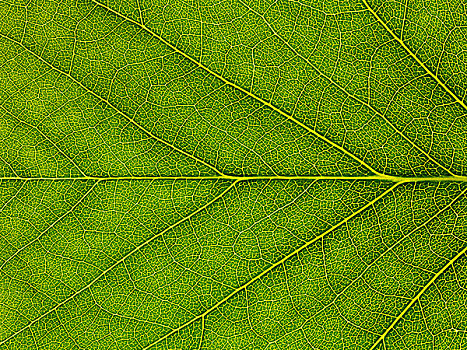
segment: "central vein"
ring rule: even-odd
[[[62,177],[0,177],[0,181],[74,181],[85,180],[104,181],[155,180],[220,180],[243,181],[268,180],[285,180],[289,181],[296,180],[331,180],[354,181],[359,180],[363,181],[367,180],[395,182],[401,183],[426,182],[467,182],[467,176],[463,176],[457,175],[453,176],[415,177],[406,177],[386,175],[353,176],[313,175],[258,175],[252,176],[248,175],[244,176],[230,175],[221,175],[217,176],[110,176],[106,177],[92,176]]]

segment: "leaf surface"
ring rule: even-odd
[[[0,349],[464,349],[467,345],[467,205],[466,4],[462,2],[418,1],[230,1],[64,0],[3,0],[0,8]]]

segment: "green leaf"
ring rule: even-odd
[[[467,8],[465,1],[225,0],[221,1],[121,0],[0,0],[0,349],[385,349],[466,349],[467,343]]]

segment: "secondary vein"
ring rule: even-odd
[[[2,345],[45,317],[70,301],[83,292],[88,289],[110,271],[123,262],[129,257],[165,233],[191,218],[198,213],[202,211],[221,198],[238,183],[238,181],[234,181],[223,191],[218,195],[204,205],[199,208],[180,220],[169,226],[162,231],[154,235],[134,248],[106,269],[103,271],[85,286],[74,293],[38,317],[31,321],[26,325],[0,342],[0,345]]]
[[[327,230],[301,246],[273,264],[262,272],[234,290],[229,294],[204,312],[193,318],[187,322],[176,328],[159,339],[143,348],[142,350],[147,350],[163,340],[187,326],[200,319],[205,317],[214,310],[223,304],[239,292],[245,289],[259,279],[292,257],[301,252],[314,243],[341,226],[374,204],[401,184],[403,182],[398,182],[373,199],[356,211],[338,223]]]
[[[293,47],[279,34],[275,30],[269,22],[262,15],[240,0],[239,2],[245,6],[251,12],[261,18],[276,37],[280,40],[298,57],[304,61],[321,76],[323,77],[353,100],[361,104],[369,109],[379,117],[383,119],[392,129],[412,146],[426,157],[437,166],[439,167],[451,175],[456,175],[440,163],[419,146],[400,130],[386,117],[385,113],[382,113],[371,104],[366,102],[349,92],[327,75],[320,70],[306,57],[302,55]]]
[[[417,302],[423,294],[437,279],[439,277],[460,258],[467,253],[467,246],[459,252],[430,279],[429,281],[420,291],[409,303],[402,311],[394,320],[384,332],[376,341],[369,350],[374,350],[379,344],[402,318],[405,315],[415,302]]]
[[[458,103],[467,111],[467,106],[465,102],[454,93],[443,81],[426,66],[423,62],[405,43],[402,38],[398,37],[395,33],[383,20],[378,14],[369,4],[367,0],[362,0],[364,4],[368,10],[375,18],[385,29],[404,49],[427,73]]]
[[[148,33],[153,36],[176,52],[193,63],[197,66],[233,88],[247,95],[266,106],[298,125],[307,131],[353,159],[366,168],[374,174],[382,174],[376,170],[364,161],[343,147],[329,139],[300,121],[291,115],[282,110],[271,103],[245,89],[212,70],[203,64],[175,46],[143,24],[130,18],[119,12],[96,0],[90,0],[106,10],[131,23],[139,27]]]
[[[333,300],[317,312],[313,317],[322,312],[335,303],[339,297],[343,295],[347,290],[365,275],[365,273],[379,261],[389,253],[391,252],[405,240],[416,232],[427,226],[431,222],[438,217],[443,213],[450,209],[458,200],[464,196],[467,191],[467,187],[466,189],[462,191],[447,204],[447,205],[440,209],[433,215],[421,224],[413,229],[411,231],[404,235],[390,246],[381,254],[375,259],[368,264],[363,271],[344,288],[341,292],[337,293]]]
[[[192,159],[197,162],[202,164],[215,172],[220,175],[224,175],[222,172],[212,165],[194,155],[187,152],[166,141],[162,139],[157,136],[140,124],[136,122],[133,118],[129,116],[115,106],[109,101],[93,91],[70,74],[69,73],[58,68],[44,59],[38,54],[33,51],[20,42],[0,32],[0,36],[12,42],[21,47],[26,51],[54,70],[63,75],[67,77],[82,88],[87,92],[95,97],[110,107],[120,115],[124,117],[128,121],[147,135],[157,141]]]

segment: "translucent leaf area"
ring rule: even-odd
[[[127,0],[0,0],[0,350],[102,350],[106,349],[173,350],[397,350],[467,350],[467,4],[465,0]]]

